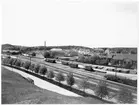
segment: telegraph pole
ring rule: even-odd
[[[44,41],[44,46],[46,51],[46,41]]]

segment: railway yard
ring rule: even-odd
[[[28,61],[32,63],[32,64],[36,64],[45,65],[47,67],[48,71],[49,69],[54,71],[55,75],[56,74],[59,72],[63,73],[65,75],[69,73],[73,73],[74,77],[79,81],[82,79],[87,79],[87,80],[92,88],[96,84],[101,80],[106,80],[108,87],[111,92],[117,92],[121,89],[119,88],[127,88],[132,91],[133,96],[135,101],[137,100],[137,87],[132,86],[116,82],[108,80],[105,77],[105,75],[109,74],[112,75],[119,76],[123,78],[134,79],[132,80],[137,80],[137,74],[123,73],[112,70],[114,69],[114,67],[110,67],[104,66],[94,65],[88,64],[72,61],[68,61],[56,59],[49,59],[52,61],[50,61],[46,59],[37,57],[33,57],[31,58],[26,56],[20,55],[17,56],[11,56],[12,58],[16,58],[21,60],[25,62],[26,61]],[[63,64],[63,62],[70,63],[71,63],[77,64],[77,67],[71,67],[67,65]],[[86,66],[91,66],[91,69],[86,69]],[[8,55],[3,55],[1,56],[5,57]],[[53,61],[55,62],[52,62]]]

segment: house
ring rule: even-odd
[[[117,66],[126,65],[126,64],[130,64],[133,66],[130,68],[136,69],[137,67],[137,54],[109,54],[108,57],[109,61],[115,60],[113,61],[115,61]]]

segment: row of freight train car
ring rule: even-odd
[[[55,63],[60,63],[64,65],[70,66],[72,68],[78,68],[83,69],[87,71],[96,72],[96,71],[99,72],[105,73],[105,77],[107,75],[111,76],[115,76],[116,74],[116,77],[129,79],[133,80],[137,80],[137,71],[132,72],[133,70],[124,69],[120,68],[108,67],[104,66],[106,67],[102,66],[96,65],[86,65],[78,64],[73,62],[61,60],[59,61],[55,59],[50,59],[49,58],[45,59],[46,62]]]

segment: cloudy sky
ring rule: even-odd
[[[139,27],[138,21],[139,17],[139,3],[134,1],[121,1],[123,2],[113,0],[109,1],[105,1],[97,0],[99,1],[91,0],[11,0],[2,1],[2,43],[8,43],[16,45],[34,46],[43,45],[45,40],[48,46],[57,45],[76,45],[92,47],[135,47],[138,45]]]

